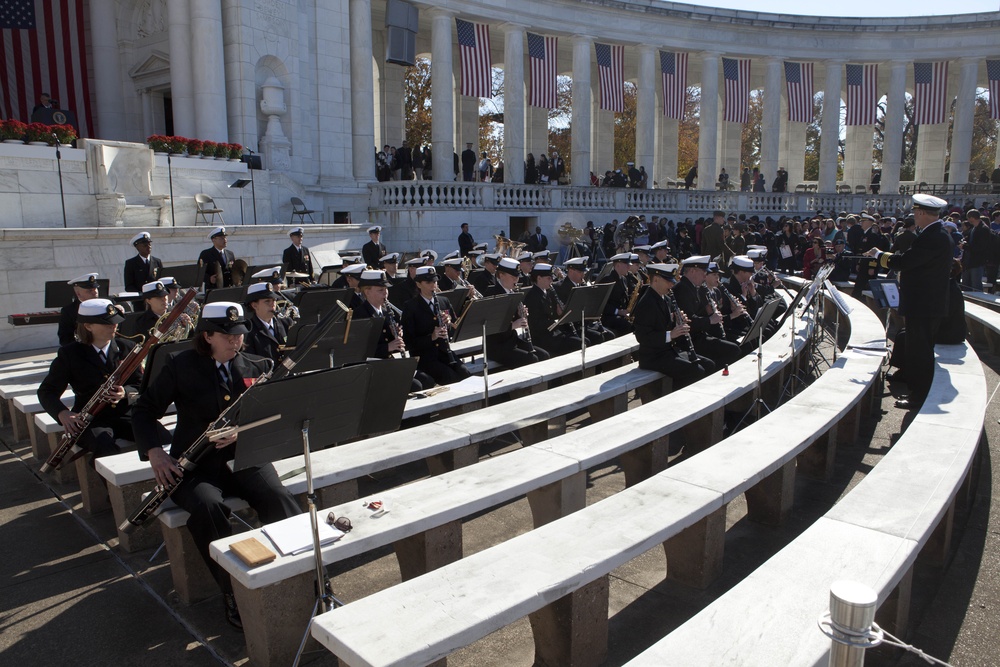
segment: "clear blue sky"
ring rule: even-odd
[[[760,0],[756,3],[745,0],[675,0],[687,4],[710,7],[805,15],[856,17],[920,16],[986,12],[997,11],[1000,7],[1000,0],[961,0],[951,3],[938,0],[838,0],[834,2],[814,2],[799,0]]]

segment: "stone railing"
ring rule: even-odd
[[[370,184],[370,207],[373,212],[420,210],[455,211],[469,210],[500,211],[586,211],[617,213],[673,213],[699,215],[717,210],[775,216],[812,214],[818,211],[833,213],[841,211],[856,212],[864,208],[872,208],[893,216],[898,209],[908,208],[911,199],[904,195],[832,194],[806,193],[762,193],[660,189],[641,189],[475,183],[440,183],[425,181],[409,181]]]

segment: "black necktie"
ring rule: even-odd
[[[101,362],[106,366],[108,365],[108,358],[104,350],[103,349],[98,351]]]
[[[232,389],[231,377],[225,365],[221,363],[218,367],[220,377],[225,385],[231,389]]]

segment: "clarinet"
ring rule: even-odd
[[[727,288],[721,286],[718,288],[729,300],[733,309],[740,307],[744,308],[744,312],[741,318],[745,318],[752,323],[752,319],[749,314],[745,309],[745,304],[731,293]]]
[[[154,328],[142,346],[133,347],[130,351],[85,405],[78,415],[83,424],[76,434],[64,431],[55,450],[41,467],[41,472],[46,473],[76,459],[85,452],[78,442],[83,434],[89,427],[96,415],[111,403],[110,396],[112,389],[131,376],[140,365],[153,346],[168,333],[173,325],[196,295],[196,290],[190,289],[177,305],[158,327]]]
[[[386,301],[385,303],[388,307],[386,315],[391,329],[395,338],[404,343],[404,348],[399,351],[401,358],[408,358],[409,354],[405,348],[405,344],[403,341],[403,334],[400,322],[397,320],[397,316],[402,314],[400,310]]]
[[[524,319],[527,321],[528,312],[526,307],[523,302],[518,304],[518,315],[519,319]],[[526,342],[533,347],[529,325],[525,324],[523,337]]]
[[[667,299],[671,308],[675,322],[675,327],[685,323],[685,317],[683,312],[672,295],[667,295]],[[689,361],[695,361],[697,356],[690,333],[681,336],[684,341],[683,347],[688,357]]]
[[[312,330],[307,338],[295,347],[293,352],[256,379],[250,387],[230,404],[187,449],[178,462],[178,466],[184,474],[193,471],[207,454],[214,450],[215,445],[211,438],[214,433],[229,426],[238,413],[238,407],[242,399],[256,387],[271,380],[278,380],[290,374],[294,368],[312,349],[321,338],[340,318],[344,311],[349,312],[344,305],[338,302],[341,310],[333,309]],[[146,498],[122,523],[117,529],[127,534],[140,527],[156,514],[159,508],[189,476],[183,474],[180,479],[169,485],[159,485]]]

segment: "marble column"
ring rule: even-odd
[[[836,189],[839,158],[839,137],[842,75],[843,71],[843,61],[827,61],[825,64],[826,72],[824,92],[823,113],[821,121],[820,156],[818,192],[825,193],[835,193]]]
[[[850,126],[846,127],[845,148],[844,173],[843,181],[854,192],[859,185],[867,188],[870,183],[871,176],[874,141],[874,129],[872,125]]]
[[[543,153],[547,154],[549,141],[548,136],[548,109],[538,108],[540,107],[527,106],[527,128],[526,151],[532,153],[537,164],[538,159]]]
[[[720,54],[706,51],[702,56],[701,79],[701,101],[698,158],[698,189],[707,190],[713,189],[717,172],[717,159],[716,161],[719,103],[719,76]]]
[[[453,156],[455,149],[453,137],[454,128],[453,77],[452,46],[452,13],[433,8],[430,12],[432,19],[432,59],[431,63],[432,75],[432,162],[433,180],[438,181],[453,181],[455,177],[453,167]]]
[[[116,2],[112,0],[90,0],[91,52],[95,89],[94,94],[96,117],[92,120],[97,139],[126,139],[126,118],[124,106],[124,95],[122,83],[122,66],[118,41],[116,13]]]
[[[659,157],[657,165],[657,180],[660,188],[667,188],[667,178],[674,181],[678,180],[678,155],[679,139],[678,134],[679,120],[661,116],[658,142],[659,146]]]
[[[890,70],[887,94],[880,193],[889,194],[897,194],[900,183],[900,176],[903,142],[903,134],[905,127],[905,92],[907,63],[903,61],[893,61],[889,64]]]
[[[783,131],[783,158],[780,166],[784,166],[788,173],[788,192],[795,192],[796,186],[804,181],[806,131],[808,123],[788,122]]]
[[[191,56],[190,3],[183,1],[167,2],[170,61],[170,86],[174,135],[189,137],[196,135],[193,84],[193,74]]]
[[[590,169],[602,179],[606,170],[613,170],[624,165],[615,165],[615,135],[614,112],[600,109],[600,83],[596,61],[592,61],[591,66],[591,107],[592,111],[591,130],[591,152]]]
[[[372,64],[374,83],[375,144],[380,150],[385,145],[400,146],[405,138],[404,85],[405,67],[385,62],[381,57],[385,50],[385,31],[375,31],[373,35],[373,52],[376,56]]]
[[[155,133],[155,127],[151,93],[149,89],[144,89],[140,91],[142,107],[143,135],[148,136]],[[187,136],[182,134],[175,129],[175,136]]]
[[[637,89],[636,128],[636,147],[635,160],[636,168],[644,167],[648,175],[648,184],[650,188],[658,174],[654,169],[656,94],[657,69],[656,64],[656,49],[650,46],[643,45],[638,48],[639,55]]]
[[[783,76],[783,64],[781,58],[766,58],[765,63],[765,77],[763,95],[763,100],[761,150],[761,161],[760,168],[769,189],[775,178],[779,164],[782,86]]]
[[[571,181],[574,186],[590,186],[591,146],[591,65],[593,46],[593,40],[590,36],[576,35],[573,39],[573,82],[571,124],[572,153],[571,158]]]
[[[193,88],[196,134],[200,139],[221,142],[229,142],[227,104],[221,4],[220,0],[191,0],[190,10],[191,20],[191,62],[197,64],[193,71]]]
[[[948,132],[948,122],[939,124],[919,126],[918,131],[915,177],[916,183],[940,184],[945,182],[945,160],[947,148]]]
[[[511,183],[524,183],[525,133],[524,49],[525,27],[517,24],[504,24],[505,47],[504,68],[504,162],[505,166],[504,181]]]
[[[968,58],[959,61],[959,74],[957,98],[954,114],[954,122],[952,131],[949,176],[949,183],[953,185],[963,185],[970,182],[969,173],[971,162],[971,151],[973,135],[973,122],[976,99],[976,86],[980,59]]]
[[[725,168],[730,178],[730,184],[738,189],[739,181],[739,174],[741,170],[742,137],[743,123],[728,122],[724,120],[724,95],[720,94],[718,106],[718,123],[717,172],[711,175],[712,179],[711,184],[713,189],[722,169]]]
[[[349,5],[350,23],[349,34],[350,48],[352,155],[353,177],[358,181],[374,181],[373,151],[375,146],[374,109],[374,91],[372,65],[372,33],[371,0],[350,0]]]

